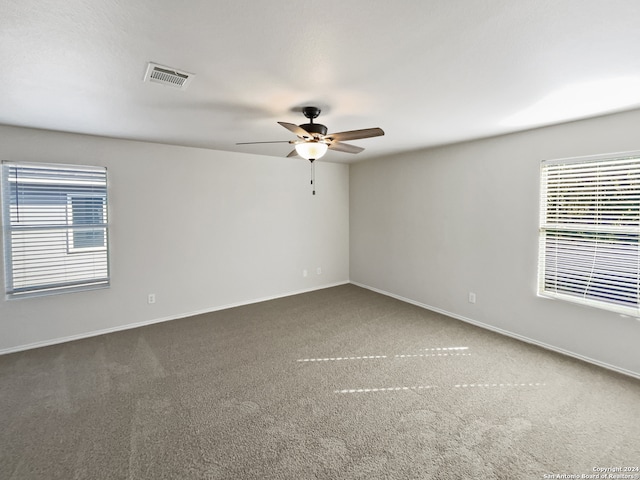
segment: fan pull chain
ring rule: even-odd
[[[310,159],[311,165],[311,176],[312,194],[314,195],[316,194],[315,187],[315,164],[313,158],[311,161]]]

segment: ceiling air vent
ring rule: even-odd
[[[144,81],[153,82],[181,89],[185,89],[195,75],[185,72],[177,70],[173,68],[159,65],[150,62],[148,65],[147,70],[145,74]]]

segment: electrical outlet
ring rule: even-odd
[[[302,276],[306,278],[308,275],[308,270],[306,269],[305,268],[302,272]]]
[[[475,304],[476,302],[476,294],[473,292],[469,292],[468,297],[469,304],[470,303]]]
[[[321,275],[322,274],[322,270],[321,267],[317,267],[316,271],[317,275]]]
[[[154,304],[156,301],[156,297],[154,293],[148,295],[148,304]]]

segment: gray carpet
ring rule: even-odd
[[[347,285],[45,348],[0,357],[0,479],[535,479],[594,474],[594,468],[640,466],[640,381],[486,331],[352,285]]]

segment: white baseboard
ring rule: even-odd
[[[370,290],[425,309],[431,311],[445,315],[479,327],[488,330],[534,345],[599,366],[625,375],[640,379],[640,373],[629,370],[605,363],[595,359],[539,341],[481,322],[435,307],[398,295],[373,287],[358,282],[350,281],[351,284]]]
[[[291,292],[234,303],[170,316],[147,320],[140,322],[129,324],[63,337],[2,349],[0,349],[0,355],[2,355],[59,344],[82,339],[141,327],[149,325],[213,312],[276,299],[333,287],[351,283],[348,281],[344,281]]]

